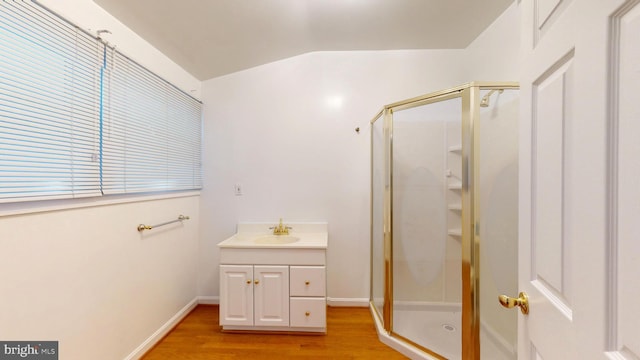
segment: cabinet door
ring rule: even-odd
[[[289,326],[289,266],[254,266],[254,298],[255,326]]]
[[[249,265],[220,265],[220,303],[219,308],[220,314],[219,319],[220,325],[253,325],[254,316],[253,305],[253,299],[254,295],[253,286],[253,266]]]

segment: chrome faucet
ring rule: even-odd
[[[268,229],[273,229],[273,234],[276,235],[287,235],[289,234],[289,230],[292,229],[291,227],[283,225],[282,219],[281,217],[279,223],[277,226],[271,227]]]

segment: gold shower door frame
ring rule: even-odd
[[[462,234],[461,238],[462,248],[461,260],[462,264],[462,360],[480,360],[480,317],[479,304],[480,267],[479,260],[480,248],[476,228],[480,218],[479,201],[479,183],[476,179],[479,172],[479,144],[480,94],[481,90],[506,89],[519,89],[518,82],[472,82],[461,86],[393,103],[385,106],[371,121],[371,125],[379,119],[383,119],[384,157],[384,174],[386,186],[384,191],[383,228],[384,266],[384,295],[383,314],[379,314],[373,302],[373,292],[370,297],[370,306],[375,316],[381,319],[385,330],[389,335],[413,346],[438,359],[445,359],[435,351],[424,347],[394,332],[392,307],[393,301],[393,263],[392,259],[393,229],[393,210],[392,206],[393,184],[393,112],[444,101],[460,97],[462,101],[461,137],[462,141],[462,188],[461,192],[462,206],[461,216]],[[373,182],[374,159],[371,155],[371,178]],[[373,227],[374,208],[371,201],[371,226]],[[371,267],[371,289],[373,289],[373,261]],[[371,131],[371,146],[373,155],[373,131]],[[375,245],[371,229],[371,246]],[[373,200],[373,185],[370,192]]]

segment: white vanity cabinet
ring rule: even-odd
[[[295,233],[281,237],[269,235],[269,224],[242,224],[238,224],[238,234],[218,244],[220,251],[220,324],[224,330],[239,331],[299,332],[326,333],[326,252],[328,240],[326,223],[292,223]]]
[[[257,330],[280,331],[326,332],[326,271],[325,266],[250,265],[249,265],[220,265],[220,325],[226,330]]]
[[[220,325],[261,326],[289,327],[289,266],[221,265],[220,270]]]

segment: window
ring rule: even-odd
[[[4,62],[0,68],[0,202],[10,202],[95,196],[110,194],[197,189],[201,187],[200,152],[201,104],[140,65],[32,1],[2,1],[0,5],[0,54]]]
[[[3,60],[0,69],[0,197],[1,201],[31,200],[100,195],[99,165],[99,75],[100,43],[56,16],[47,12],[32,2],[10,2],[0,3],[0,52]]]
[[[200,132],[201,104],[125,56],[115,51],[109,51],[107,58],[108,70],[105,79],[105,99],[103,129],[103,190],[105,194],[193,189],[201,187],[200,156]]]

